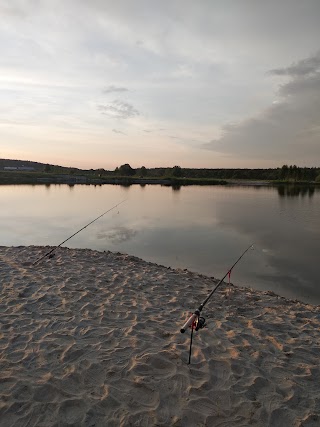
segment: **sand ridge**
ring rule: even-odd
[[[284,299],[270,292],[259,292],[246,288],[221,286],[204,311],[208,326],[195,334],[192,364],[187,366],[190,333],[180,334],[179,330],[190,311],[195,309],[217,282],[212,278],[185,270],[175,270],[147,262],[125,254],[79,249],[58,248],[55,257],[33,266],[32,262],[51,249],[47,247],[0,247],[0,316],[1,321],[0,340],[0,426],[190,426],[294,426],[314,427],[320,425],[320,371],[319,366],[320,332],[320,308]]]

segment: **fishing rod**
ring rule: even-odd
[[[228,274],[230,279],[232,269],[233,269],[247,252],[249,249],[253,249],[253,244],[251,244],[241,255],[227,272],[210,293],[207,297],[194,312],[185,323],[180,330],[181,333],[184,333],[188,327],[191,327],[190,347],[189,352],[189,359],[188,364],[192,363],[191,362],[191,357],[192,345],[193,331],[195,330],[197,331],[205,326],[205,321],[204,317],[200,316],[201,312],[206,304],[218,288],[223,282]]]
[[[79,233],[90,225],[109,212],[117,207],[121,204],[125,202],[127,199],[122,200],[122,201],[106,211],[77,231],[65,240],[58,245],[56,246],[47,253],[35,261],[32,265],[36,265],[38,263],[43,259],[48,256],[50,258],[54,257],[53,252],[58,248],[77,234]]]

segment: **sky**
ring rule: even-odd
[[[0,158],[28,160],[74,167],[112,169],[127,162],[135,169],[143,165],[147,167],[175,166],[201,168],[253,168],[280,167],[284,164],[296,164],[300,166],[320,167],[320,0],[314,0],[197,0],[0,0]]]

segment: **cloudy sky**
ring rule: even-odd
[[[124,163],[130,163],[132,167],[180,166],[185,167],[277,167],[285,163],[320,167],[320,0],[197,0],[0,0],[0,157],[30,160],[79,167],[112,169]]]

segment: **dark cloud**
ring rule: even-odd
[[[117,87],[113,85],[111,85],[109,86],[104,89],[103,88],[103,93],[111,93],[118,92],[116,93],[124,92],[128,92],[129,90],[127,88],[123,87]]]
[[[299,76],[304,76],[309,74],[313,74],[320,71],[320,51],[318,54],[312,57],[305,59],[293,64],[287,68],[275,69],[272,70],[268,73],[275,75],[286,75],[294,77]]]
[[[141,113],[137,110],[130,104],[126,102],[119,100],[115,100],[111,103],[106,105],[98,105],[98,110],[102,112],[101,113],[106,115],[112,118],[128,119],[129,118],[137,116]]]
[[[34,9],[36,9],[37,5],[33,2],[30,3],[32,4],[27,4],[23,2],[15,2],[3,1],[0,5],[0,13],[2,17],[4,16],[11,17],[26,18],[28,15],[33,13]]]
[[[115,129],[113,129],[112,132],[119,134],[125,135],[127,134],[119,130]]]
[[[275,75],[286,75],[291,77],[288,82],[280,86],[277,96],[278,100],[260,114],[236,124],[225,125],[221,138],[204,145],[205,148],[219,152],[231,157],[265,160],[270,162],[285,163],[289,162],[308,166],[315,166],[314,162],[320,157],[320,72],[319,68],[320,62],[320,53],[312,57],[302,60],[286,68],[271,71]]]

